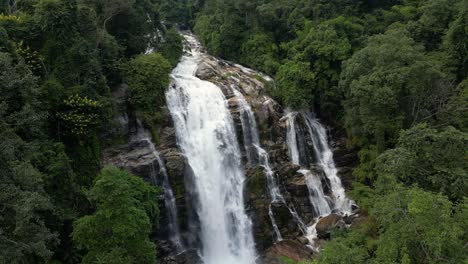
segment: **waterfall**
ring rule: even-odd
[[[252,233],[252,224],[245,211],[243,194],[245,177],[242,167],[241,154],[236,135],[232,118],[228,109],[226,99],[220,88],[210,82],[201,80],[194,76],[199,62],[203,57],[199,43],[192,35],[184,34],[187,44],[186,51],[179,63],[172,73],[173,86],[166,92],[167,103],[175,126],[178,145],[186,157],[189,165],[193,172],[193,180],[198,202],[197,212],[200,223],[200,237],[202,244],[200,252],[204,264],[253,264],[256,260],[256,255]]]
[[[159,172],[156,168],[155,164],[152,162],[150,177],[154,185],[161,185],[164,195],[164,203],[166,210],[168,221],[168,227],[167,227],[169,239],[173,245],[177,254],[184,251],[185,247],[182,241],[178,220],[178,216],[175,197],[171,186],[169,180],[165,164],[151,139],[150,133],[144,128],[140,120],[137,119],[137,132],[132,136],[131,140],[135,142],[145,142],[149,148],[156,161],[158,164]],[[159,183],[157,175],[161,175],[162,182]]]
[[[294,209],[286,203],[286,201],[280,191],[278,183],[274,172],[270,164],[268,152],[262,148],[259,141],[258,128],[256,123],[254,114],[250,106],[247,102],[243,94],[233,88],[233,93],[236,97],[238,101],[240,109],[240,116],[244,139],[244,147],[246,152],[256,150],[256,152],[250,154],[252,158],[256,154],[259,164],[264,168],[264,173],[267,179],[267,184],[271,200],[269,206],[269,211],[268,213],[278,242],[283,239],[275,220],[272,208],[272,203],[282,203],[287,208],[303,234],[307,235],[307,227]],[[241,68],[246,72],[247,68]]]
[[[147,137],[141,139],[146,142],[149,146],[152,152],[155,157],[159,167],[159,173],[162,177],[162,186],[164,193],[164,197],[165,207],[167,212],[168,222],[168,227],[169,239],[173,244],[176,250],[176,253],[180,253],[185,249],[182,243],[178,222],[177,209],[176,205],[175,198],[173,191],[169,182],[167,171],[165,165],[151,140]],[[152,173],[151,177],[154,178],[157,173],[155,170],[154,165],[152,168]]]
[[[350,213],[350,207],[351,201],[346,198],[344,189],[338,176],[336,167],[333,158],[333,154],[328,144],[325,128],[315,119],[308,113],[288,112],[286,116],[287,133],[286,137],[290,158],[292,163],[300,165],[302,168],[298,171],[304,175],[309,192],[309,197],[315,213],[317,217],[314,223],[306,229],[306,236],[313,246],[314,241],[317,236],[315,227],[320,217],[326,216],[332,213],[332,209],[336,209],[339,213],[346,214]],[[331,199],[324,194],[320,176],[315,174],[308,168],[304,168],[300,161],[302,157],[298,144],[299,139],[296,129],[296,119],[298,116],[302,117],[306,125],[310,138],[313,143],[313,149],[316,159],[314,163],[323,171],[328,181],[330,182],[332,198]]]
[[[319,167],[323,169],[327,178],[330,183],[332,195],[333,193],[334,208],[343,213],[351,213],[350,205],[351,201],[346,198],[345,192],[340,179],[337,175],[338,169],[337,171],[333,157],[333,153],[330,148],[327,139],[326,129],[315,119],[311,115],[310,113],[303,114],[306,125],[309,131],[309,134],[314,144],[313,145],[314,153],[318,160]]]
[[[271,201],[269,205],[269,215],[277,240],[280,241],[283,239],[275,220],[271,205],[272,203],[279,202],[283,202],[284,198],[281,194],[276,181],[275,175],[271,167],[268,154],[260,145],[258,130],[254,114],[250,106],[245,99],[242,93],[233,88],[232,90],[238,101],[240,109],[240,118],[242,126],[244,141],[244,146],[249,164],[253,164],[255,155],[256,155],[259,163],[264,168],[264,173],[267,178],[267,182]]]
[[[305,169],[300,169],[298,172],[304,175],[309,192],[309,199],[314,209],[317,216],[322,216],[327,215],[331,213],[331,209],[326,198],[326,196],[323,192],[322,184],[320,179],[309,170]]]
[[[286,142],[288,147],[289,153],[291,160],[292,163],[299,165],[300,163],[299,157],[299,153],[296,136],[297,134],[295,128],[295,120],[298,113],[296,112],[289,112],[291,113],[287,113],[286,117],[287,127],[287,131]]]
[[[247,157],[248,165],[252,166],[256,164],[256,163],[260,157],[259,152],[260,147],[258,131],[256,122],[254,114],[250,106],[245,99],[242,93],[234,88],[232,88],[233,93],[236,97],[239,105],[240,111],[240,119],[242,127],[244,143],[244,147]],[[270,162],[267,160],[263,160],[262,165]]]

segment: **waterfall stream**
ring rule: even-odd
[[[304,175],[309,192],[310,201],[314,209],[316,219],[314,223],[307,228],[306,236],[313,246],[314,242],[317,236],[315,227],[320,217],[328,215],[334,210],[342,214],[349,214],[352,201],[346,198],[344,189],[338,176],[336,167],[333,158],[333,154],[328,144],[325,128],[309,113],[290,112],[286,114],[287,134],[286,139],[291,161],[295,164],[303,166],[298,172]],[[331,187],[331,198],[325,195],[320,176],[309,169],[310,163],[305,168],[301,161],[301,155],[298,144],[299,140],[303,142],[306,140],[298,138],[296,119],[302,117],[307,128],[308,133],[313,146],[313,150],[315,159],[314,163],[325,175]]]
[[[252,233],[252,224],[245,211],[243,194],[245,177],[242,165],[240,148],[237,140],[232,118],[227,105],[226,99],[220,88],[210,82],[201,80],[194,75],[199,62],[203,57],[199,42],[192,36],[188,34],[183,34],[188,44],[181,60],[171,74],[173,85],[166,93],[167,103],[175,126],[178,145],[186,157],[189,165],[193,172],[193,180],[198,200],[197,212],[200,223],[200,237],[202,244],[200,254],[204,264],[253,264],[256,260],[256,255]]]
[[[345,191],[340,179],[337,175],[338,169],[337,171],[333,157],[333,153],[329,146],[325,128],[315,119],[314,119],[310,113],[304,113],[303,116],[311,138],[313,142],[314,155],[317,157],[319,166],[325,173],[325,175],[330,183],[331,189],[331,193],[333,194],[334,208],[340,212],[346,214],[350,214],[351,212],[350,206],[352,201],[346,198]]]
[[[273,230],[277,238],[277,242],[283,239],[276,222],[272,208],[272,204],[277,203],[281,203],[287,208],[303,234],[307,235],[307,228],[303,221],[297,213],[294,208],[288,205],[284,197],[281,193],[276,176],[270,164],[268,152],[262,148],[259,140],[258,129],[255,119],[254,113],[244,97],[244,95],[234,88],[232,90],[238,101],[240,109],[240,116],[244,138],[244,147],[246,152],[256,150],[256,152],[249,155],[252,157],[256,154],[258,162],[264,169],[264,173],[267,179],[267,184],[271,200],[269,205],[269,209],[268,213],[272,224]],[[244,72],[247,68],[243,68]]]
[[[271,205],[276,202],[284,202],[284,199],[279,189],[275,175],[271,167],[268,154],[260,145],[258,130],[254,114],[250,106],[245,99],[242,93],[233,88],[232,90],[238,101],[240,109],[240,116],[244,139],[244,146],[249,164],[254,164],[254,158],[258,159],[259,164],[263,167],[265,176],[267,177],[267,182],[271,201],[269,207],[269,215],[277,240],[280,241],[283,239],[275,220]]]
[[[176,254],[182,252],[185,248],[182,243],[178,221],[177,210],[175,198],[172,188],[169,182],[167,171],[164,163],[151,140],[147,137],[141,139],[146,142],[149,146],[152,152],[155,157],[159,167],[159,173],[155,169],[153,165],[152,169],[152,178],[156,178],[153,175],[158,174],[162,175],[162,188],[164,193],[164,197],[165,207],[167,212],[168,222],[168,229],[169,239],[173,244],[176,250]]]
[[[179,226],[177,209],[176,204],[176,200],[171,186],[165,164],[151,139],[149,131],[144,128],[140,120],[137,120],[137,133],[132,136],[132,141],[141,142],[145,142],[149,148],[156,161],[158,166],[155,166],[154,162],[152,163],[150,175],[151,180],[154,185],[161,185],[164,195],[164,203],[166,211],[168,223],[167,222],[168,237],[175,249],[176,254],[183,252],[185,247],[182,241],[181,234]],[[160,176],[159,179],[158,181],[158,175]]]

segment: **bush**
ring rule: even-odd
[[[151,54],[140,55],[131,60],[123,66],[124,81],[129,85],[129,100],[131,104],[136,110],[141,111],[155,112],[157,108],[165,103],[165,90],[169,83],[169,74],[171,70],[171,65],[161,54],[155,53]]]
[[[95,204],[97,208],[96,212],[92,215],[85,216],[77,220],[74,225],[73,239],[77,244],[85,247],[88,251],[84,257],[82,263],[155,263],[155,244],[149,240],[152,221],[158,215],[157,201],[158,190],[141,179],[115,167],[107,167],[102,170],[88,196]]]

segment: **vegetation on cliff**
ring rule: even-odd
[[[468,133],[468,2],[464,0],[387,0],[383,1],[349,0],[318,1],[296,0],[8,0],[0,4],[0,263],[155,263],[154,243],[149,240],[155,213],[156,190],[144,182],[116,169],[101,169],[101,149],[113,140],[104,135],[114,127],[111,95],[123,81],[129,84],[129,106],[150,129],[156,141],[160,107],[164,105],[164,91],[169,81],[168,74],[181,55],[182,44],[173,23],[193,29],[210,53],[260,70],[274,77],[276,83],[269,88],[270,94],[285,106],[313,111],[321,118],[336,127],[342,127],[347,135],[349,148],[358,150],[359,164],[355,169],[352,196],[368,216],[363,224],[348,231],[336,231],[315,263],[462,263],[467,261],[468,225]],[[151,48],[155,53],[145,54]]]
[[[211,53],[261,70],[275,77],[275,84],[269,92],[286,106],[313,111],[336,127],[343,127],[348,137],[348,147],[359,150],[359,165],[355,168],[352,196],[369,216],[363,225],[348,232],[336,232],[316,262],[321,263],[460,263],[468,260],[466,252],[467,234],[466,230],[468,179],[467,151],[468,147],[467,117],[467,35],[468,3],[463,0],[449,1],[445,0],[345,1],[290,1],[272,0],[268,1],[246,0],[228,1],[206,0],[199,14],[191,20],[195,31]],[[198,1],[188,1],[190,6]]]
[[[0,2],[0,213],[0,263],[132,263],[155,263],[155,245],[149,239],[155,215],[155,191],[149,184],[114,169],[106,169],[98,176],[101,166],[101,149],[113,139],[108,136],[113,127],[114,109],[110,94],[125,80],[131,83],[131,106],[140,111],[157,112],[164,101],[163,92],[168,83],[168,75],[181,53],[181,43],[176,31],[167,23],[162,23],[159,2],[152,0],[99,0],[95,1],[67,0],[16,0]],[[142,56],[148,48],[157,53]]]

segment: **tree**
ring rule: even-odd
[[[444,45],[446,49],[452,57],[456,63],[458,80],[461,80],[468,77],[468,30],[466,26],[468,23],[468,10],[466,1],[461,1],[461,5],[462,7],[455,20],[450,26],[444,38]]]
[[[137,109],[141,111],[147,111],[152,112],[156,110],[158,106],[164,105],[165,99],[165,90],[169,84],[169,74],[171,70],[171,65],[161,54],[153,53],[152,54],[140,55],[131,60],[124,66],[123,70],[124,80],[129,86],[130,96],[130,103]]]
[[[287,44],[287,48],[288,56],[294,60],[310,63],[309,71],[315,73],[314,84],[314,100],[307,103],[320,115],[332,119],[336,118],[336,113],[341,111],[341,105],[342,93],[338,88],[338,82],[340,77],[342,61],[348,58],[351,54],[353,46],[352,42],[363,32],[362,26],[351,19],[340,17],[334,19],[325,21],[317,25],[311,21],[306,21],[303,30],[298,31],[296,39]]]
[[[414,39],[424,44],[427,50],[436,50],[439,46],[445,33],[457,10],[454,1],[444,0],[432,0],[428,1],[424,1],[423,4],[416,9],[421,13],[418,20],[409,22],[407,27],[412,34]]]
[[[314,91],[315,88],[313,83],[315,76],[312,72],[308,71],[310,64],[308,63],[291,61],[287,61],[279,68],[275,78],[277,80],[276,84],[271,91],[274,96],[281,100],[284,104],[297,109],[303,109],[307,108],[310,102],[313,101]]]
[[[125,171],[112,167],[107,167],[101,171],[88,195],[89,199],[96,205],[96,212],[92,215],[85,216],[75,221],[73,235],[73,240],[79,245],[87,249],[87,253],[83,259],[83,263],[155,263],[155,244],[149,240],[152,225],[158,213],[157,200],[158,190],[138,177],[132,175]]]
[[[428,128],[427,125],[422,124],[401,132],[397,144],[397,148],[388,150],[377,159],[377,170],[381,172],[392,174],[402,182],[408,185],[416,184],[420,187],[429,191],[439,192],[447,196],[453,200],[459,200],[468,195],[468,168],[465,158],[467,154],[468,144],[468,134],[449,127],[439,130]]]
[[[258,69],[270,74],[275,74],[279,66],[279,63],[277,58],[278,48],[271,37],[266,34],[262,33],[258,33],[256,34],[252,34],[242,46],[242,51],[241,62],[253,68]]]
[[[55,208],[44,188],[44,180],[46,176],[34,165],[34,158],[37,153],[37,139],[44,138],[44,114],[38,108],[37,93],[37,80],[21,58],[15,60],[7,53],[0,53],[0,109],[0,190],[0,241],[0,263],[29,263],[37,261],[46,262],[51,259],[54,249],[58,242],[58,235],[50,229],[48,220],[55,217]]]
[[[158,53],[163,54],[166,59],[170,62],[173,67],[178,63],[183,51],[182,37],[180,35],[177,31],[175,27],[173,27],[166,31],[166,32],[164,40],[157,48]]]
[[[2,96],[0,99],[0,104],[3,108],[2,117],[14,130],[17,133],[25,139],[30,140],[42,134],[44,126],[45,113],[39,110],[37,79],[22,59],[14,60],[8,53],[0,53],[0,92]]]
[[[466,261],[467,255],[463,249],[464,243],[462,239],[464,235],[463,224],[460,220],[460,213],[466,216],[466,212],[453,213],[456,208],[445,196],[424,191],[418,188],[404,189],[397,187],[393,190],[387,186],[380,186],[390,191],[376,200],[371,213],[380,224],[380,235],[375,253],[375,263],[459,263]]]
[[[380,151],[394,143],[399,130],[410,126],[422,120],[430,120],[440,109],[441,102],[448,100],[447,95],[454,88],[450,86],[444,87],[446,75],[440,70],[440,63],[424,55],[422,47],[414,42],[403,29],[392,29],[383,34],[371,37],[365,47],[354,54],[349,60],[345,62],[340,84],[345,93],[345,124],[351,136],[355,137],[356,141],[361,145],[366,137],[370,143],[375,143]]]
[[[100,15],[101,29],[106,30],[107,23],[114,17],[119,14],[130,9],[135,2],[135,0],[100,0],[96,2],[100,11]]]

